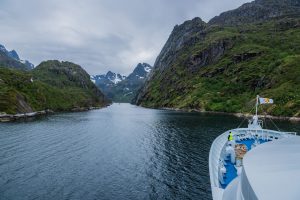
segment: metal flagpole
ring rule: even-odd
[[[256,115],[257,117],[258,107],[258,101],[259,95],[257,95],[256,102]]]
[[[258,135],[257,130],[258,118],[257,114],[258,110],[258,101],[259,95],[257,95],[256,100],[256,120],[255,118],[256,122],[256,126],[255,129],[256,129],[256,133],[254,134]],[[259,140],[258,139],[258,141],[259,141]]]

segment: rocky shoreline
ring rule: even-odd
[[[164,107],[159,109],[166,110],[178,111],[189,112],[207,113],[217,114],[221,114],[230,115],[242,118],[249,118],[253,117],[253,114],[245,113],[234,113],[222,112],[210,111],[206,111],[194,109],[186,109],[172,108]],[[287,120],[293,122],[300,122],[300,117],[293,117],[281,116],[263,115],[258,115],[260,119],[261,118],[267,118],[281,120]]]
[[[39,111],[27,113],[9,114],[3,113],[1,114],[0,112],[0,123],[3,122],[10,122],[17,121],[21,120],[32,119],[36,117],[43,116],[50,114],[53,114],[57,112],[55,112],[52,110],[49,109],[45,110]],[[105,107],[77,107],[72,109],[68,112],[80,112],[92,110],[103,108]]]
[[[38,111],[34,112],[26,113],[10,114],[5,114],[7,113],[0,114],[0,122],[8,122],[15,121],[23,119],[33,118],[39,116],[41,116],[54,113],[55,112],[49,109],[47,110]]]

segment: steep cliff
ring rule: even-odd
[[[300,35],[299,0],[293,0],[258,0],[246,4],[235,10],[223,13],[206,24],[201,19],[197,18],[176,26],[155,62],[154,68],[148,79],[136,98],[136,104],[148,107],[154,107],[158,108],[166,107],[205,110],[210,111],[241,112],[249,112],[254,102],[254,97],[258,94],[274,98],[276,105],[260,107],[267,113],[275,115],[300,116],[300,64]]]

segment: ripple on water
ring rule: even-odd
[[[0,124],[0,199],[10,200],[27,199],[161,199],[211,199],[208,165],[208,155],[211,143],[217,135],[228,129],[236,127],[240,120],[236,118],[228,116],[177,112],[147,109],[137,107],[127,104],[114,104],[108,108],[88,112],[59,114],[50,116],[31,122]],[[282,124],[294,131],[300,129],[299,124]]]

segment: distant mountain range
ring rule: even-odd
[[[198,18],[187,21],[180,25],[176,25],[157,58],[153,70],[135,99],[135,103],[142,106],[156,108],[175,108],[191,110],[227,112],[250,112],[255,102],[256,95],[270,97],[274,99],[275,104],[263,106],[259,112],[279,116],[289,116],[300,117],[300,5],[300,0],[256,0],[245,4],[236,9],[221,14],[213,18],[207,23]]]
[[[108,71],[106,74],[91,76],[91,79],[95,84],[108,87],[108,86],[112,86],[126,79],[126,76],[123,76],[119,74],[113,73],[115,72]]]
[[[127,76],[127,77],[110,71],[105,74],[91,76],[91,79],[96,85],[107,97],[115,102],[131,102],[131,101],[136,94],[137,90],[143,85],[147,77],[151,71],[153,67],[146,63],[139,63],[135,68],[132,73]]]
[[[30,62],[28,60],[24,60],[20,59],[19,55],[18,54],[15,50],[8,51],[4,46],[0,44],[0,65],[5,66],[17,68],[17,69],[30,70],[34,68],[34,65]]]

